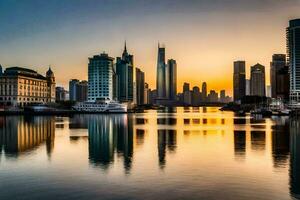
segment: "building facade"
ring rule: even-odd
[[[54,74],[50,68],[46,73],[46,77],[40,74],[33,70],[25,68],[17,67],[9,67],[2,73],[1,69],[0,76],[0,105],[17,106],[24,106],[34,104],[42,104],[46,103],[55,102],[55,79]]]
[[[122,57],[117,57],[116,68],[116,74],[117,82],[116,80],[117,88],[117,99],[121,102],[133,102],[134,100],[134,96],[135,90],[134,92],[135,86],[134,88],[135,76],[133,60],[133,55],[128,54],[126,45],[126,41],[125,43],[124,50],[123,49]]]
[[[79,82],[79,80],[77,79],[71,79],[69,82],[69,95],[70,101],[76,101],[76,86]]]
[[[166,71],[165,54],[165,47],[160,47],[160,45],[158,45],[158,51],[157,66],[157,70],[156,85],[157,95],[157,99],[165,99],[166,97]]]
[[[101,53],[103,54],[93,56],[93,57],[89,58],[88,71],[88,101],[93,102],[97,101],[98,100],[113,100],[113,77],[114,73],[113,64],[114,58],[110,57],[105,53]]]
[[[234,101],[236,102],[241,100],[246,94],[246,82],[245,61],[235,61],[234,64],[233,82],[233,91]]]
[[[144,98],[145,82],[145,76],[143,71],[142,71],[138,68],[136,68],[136,93],[137,105],[140,105],[144,104]]]
[[[287,65],[286,60],[286,55],[284,54],[274,54],[272,57],[272,61],[270,64],[270,74],[271,92],[271,97],[273,98],[277,98],[282,97],[282,91],[278,91],[284,86],[277,84],[282,84],[282,82],[279,83],[278,81],[280,72],[282,77],[283,74],[282,73],[284,69]],[[286,74],[287,76],[289,75],[287,74]],[[289,84],[287,83],[286,83],[284,84]],[[280,78],[282,78],[281,76]],[[287,91],[288,93],[288,90]]]
[[[205,102],[206,102],[207,98],[207,83],[205,82],[202,83],[202,88],[201,92],[202,96],[202,101]]]
[[[57,87],[56,88],[56,99],[57,103],[59,101],[66,101],[67,96],[67,92],[64,88],[64,87],[59,86]]]
[[[250,95],[255,96],[266,96],[266,92],[265,75],[265,68],[264,66],[260,64],[257,64],[251,67],[250,88]]]
[[[169,59],[167,64],[166,71],[166,98],[170,100],[174,101],[176,100],[177,90],[177,67],[176,60],[172,59]]]
[[[286,31],[287,35],[287,61],[289,66],[290,74],[290,93],[289,97],[290,99],[290,103],[295,105],[299,105],[300,101],[300,19],[289,20],[289,26]]]
[[[88,91],[88,82],[84,80],[82,81],[81,81],[77,79],[71,79],[69,82],[69,97],[71,101],[73,101],[82,102],[87,101]]]

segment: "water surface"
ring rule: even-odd
[[[90,115],[75,115],[71,117],[37,116],[33,117],[17,116],[0,117],[0,199],[136,199],[253,199],[272,200],[277,199],[284,200],[297,198],[300,194],[300,120],[283,117],[262,119],[262,118],[239,117],[230,112],[221,112],[216,108],[178,108],[161,111],[151,110],[145,113],[131,114]]]

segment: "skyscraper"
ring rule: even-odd
[[[246,80],[245,65],[245,61],[235,61],[234,64],[233,82],[233,89],[234,97],[234,101],[238,101],[242,99],[246,94]]]
[[[84,102],[87,101],[88,86],[88,82],[86,81],[80,81],[76,86],[76,101],[80,102]]]
[[[286,55],[284,54],[274,54],[272,57],[272,61],[270,64],[270,73],[271,91],[271,96],[272,98],[276,98],[279,97],[279,93],[278,89],[283,86],[279,85],[276,84],[278,84],[278,80],[279,72],[283,70],[281,69],[284,69],[286,65]],[[285,84],[289,84],[287,83],[282,83]],[[287,75],[288,77],[288,74]]]
[[[190,88],[190,84],[185,82],[183,86],[183,98],[184,104],[189,105],[192,103],[192,98]]]
[[[167,99],[175,101],[176,100],[177,90],[177,67],[176,60],[170,59],[169,58],[168,63],[166,69],[166,97]]]
[[[250,88],[250,94],[253,96],[266,96],[265,87],[266,87],[265,82],[265,68],[263,65],[257,64],[251,67]]]
[[[127,49],[126,43],[125,41],[124,49],[122,55],[122,57],[117,57],[116,68],[117,84],[117,92],[116,90],[117,99],[121,102],[132,102],[134,99],[134,83],[135,79],[134,74],[133,55],[128,54]]]
[[[114,58],[110,57],[105,53],[101,53],[103,54],[93,56],[92,58],[89,58],[88,71],[88,101],[93,102],[97,101],[98,100],[112,100],[113,98],[113,62]]]
[[[300,100],[300,19],[289,20],[289,26],[287,29],[287,56],[288,56],[287,60],[289,65],[290,73],[290,103],[294,105],[299,104]]]
[[[207,99],[207,86],[206,82],[203,82],[202,85],[202,92],[201,90],[202,94],[202,100],[205,102]]]
[[[156,80],[157,98],[160,99],[165,99],[166,97],[166,72],[165,55],[165,47],[160,47],[159,43],[158,45],[158,50],[157,67],[157,76]]]
[[[225,90],[221,90],[220,93],[220,102],[225,103],[226,101],[226,94]]]
[[[136,68],[136,91],[137,105],[141,105],[144,104],[144,95],[145,79],[144,72],[142,71],[138,68]]]
[[[71,79],[69,82],[69,95],[70,101],[76,101],[76,86],[79,82],[79,80],[77,79]]]
[[[192,92],[192,104],[193,106],[197,106],[200,104],[202,97],[201,99],[201,95],[199,87],[195,86],[194,85]]]

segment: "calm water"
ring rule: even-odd
[[[75,115],[71,117],[52,117],[47,116],[25,117],[18,116],[0,117],[0,199],[134,199],[243,199],[282,200],[295,198],[300,195],[300,120],[287,118],[253,119],[249,116],[243,117],[236,117],[232,112],[221,112],[216,108],[177,108],[177,110],[160,111],[150,111],[141,114],[95,115]]]

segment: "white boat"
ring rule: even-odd
[[[126,104],[122,104],[118,102],[114,101],[110,101],[106,100],[108,101],[89,102],[79,102],[74,105],[76,106],[73,106],[73,109],[77,111],[87,112],[102,113],[100,112],[111,113],[126,113],[127,111],[127,106]]]

